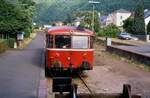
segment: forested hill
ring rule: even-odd
[[[65,20],[67,16],[68,15],[76,11],[88,10],[92,10],[92,6],[88,1],[90,0],[34,0],[36,3],[36,11],[34,19],[35,19],[35,22],[43,23],[47,23],[51,21],[54,21]],[[135,8],[135,7],[139,1],[140,0],[96,0],[102,3],[98,4],[95,5],[95,9],[103,14],[107,14],[113,11],[121,8],[129,10],[129,11],[133,11]],[[143,0],[144,2],[145,8],[150,9],[150,0]]]

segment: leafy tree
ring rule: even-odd
[[[137,6],[135,10],[134,21],[133,26],[134,24],[133,30],[134,28],[134,32],[132,33],[142,35],[146,34],[145,33],[145,28],[144,15],[144,5],[142,1],[142,0],[141,1]]]
[[[73,19],[70,14],[68,14],[66,20],[65,21],[67,25],[67,23],[71,24],[73,21]]]
[[[0,32],[4,34],[4,35],[7,34],[14,34],[23,29],[20,18],[20,12],[19,8],[14,5],[10,3],[5,1],[6,0],[1,0],[0,3],[0,15],[1,13],[0,18]]]
[[[31,33],[32,25],[33,9],[33,4],[35,3],[28,2],[33,0],[18,0],[18,1],[13,3],[13,2],[10,1],[12,0],[0,0],[0,32],[4,34],[8,34],[11,35],[16,36],[16,34],[20,32],[25,31],[26,35],[28,33],[27,31],[26,33],[27,29],[31,29],[30,30]]]
[[[80,26],[86,28],[91,29],[92,31],[92,26],[93,12],[91,11],[82,11],[78,12],[74,14],[73,14],[72,18],[73,17],[74,20],[76,17],[81,17],[79,18],[84,17],[84,19],[82,19]],[[95,12],[94,23],[94,30],[95,32],[99,32],[100,28],[100,26],[98,12],[95,11],[94,14]]]
[[[133,27],[134,19],[131,17],[128,18],[128,19],[124,21],[123,28],[126,30],[124,31],[128,31],[127,32],[132,34],[134,32]]]
[[[34,18],[37,21],[35,22],[44,23],[49,23],[51,21],[57,21],[55,20],[64,21],[66,18],[67,14],[73,14],[73,12],[79,11],[83,11],[92,10],[92,4],[89,4],[88,0],[35,0],[33,1],[37,2],[36,7],[36,14]],[[94,1],[99,1],[102,3],[100,4],[96,4],[95,10],[96,10],[102,13],[100,14],[106,15],[112,13],[112,12],[121,8],[131,11],[133,11],[133,8],[135,8],[137,3],[140,0],[96,0]],[[149,0],[143,0],[144,2],[145,8],[150,9],[150,5]],[[58,2],[55,2],[56,1]]]
[[[147,26],[147,32],[150,36],[150,20]]]
[[[21,7],[22,13],[25,13],[21,15],[23,16],[22,19],[23,17],[23,21],[22,21],[24,25],[24,30],[23,30],[25,33],[25,37],[29,37],[29,36],[32,31],[32,27],[33,29],[32,24],[34,12],[33,14],[34,10],[34,8],[35,2],[34,2],[31,0],[19,0],[20,4],[21,2]]]

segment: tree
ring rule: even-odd
[[[13,2],[10,1],[12,0],[0,0],[0,15],[1,13],[0,18],[0,32],[4,34],[8,34],[11,35],[16,36],[16,34],[20,32],[25,31],[25,34],[27,34],[27,29],[29,32],[29,28],[31,31],[32,27],[32,23],[33,11],[33,4],[35,4],[30,2],[33,0],[19,0],[13,3]]]
[[[134,32],[133,28],[134,18],[130,17],[128,19],[124,21],[123,27],[125,30],[127,32],[132,34]]]
[[[67,18],[65,20],[65,24],[68,24],[66,23],[71,24],[73,21],[71,14],[67,14]]]
[[[32,25],[34,8],[35,2],[32,1],[34,0],[20,0],[18,1],[22,4],[20,4],[21,6],[22,18],[23,26],[24,24],[24,28],[25,29],[21,30],[25,32],[25,37],[29,37],[29,36],[32,31],[33,25]]]
[[[84,20],[83,18],[80,24],[81,27],[91,29],[92,31],[92,24],[93,12],[91,11],[82,11],[74,13],[72,18],[75,19],[75,17],[84,17]],[[100,28],[100,24],[99,19],[98,12],[95,11],[94,14],[95,12],[94,23],[94,30],[95,32],[99,32]]]
[[[134,21],[133,25],[135,26],[133,28],[134,32],[132,33],[136,34],[143,35],[145,34],[145,28],[144,15],[144,5],[142,0],[141,0],[139,4],[137,6],[135,10]]]
[[[150,20],[147,26],[147,34],[149,34],[150,36]]]
[[[19,30],[22,29],[23,27],[21,29],[21,25],[19,25],[20,23],[20,19],[17,19],[20,17],[19,14],[20,11],[19,10],[16,6],[15,8],[15,5],[11,4],[10,3],[5,1],[6,0],[1,0],[0,3],[0,14],[1,12],[0,19],[0,32],[4,34],[8,33],[13,34]]]

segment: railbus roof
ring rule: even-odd
[[[69,26],[54,26],[56,27],[52,27],[52,28],[48,30],[47,34],[56,35],[86,35],[93,36],[94,33],[91,31],[87,29],[79,28],[81,27]]]

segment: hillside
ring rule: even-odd
[[[36,11],[35,16],[34,18],[35,22],[42,23],[47,23],[51,21],[54,21],[65,20],[65,19],[69,13],[70,14],[76,11],[87,10],[92,10],[92,5],[88,3],[88,0],[34,0],[36,3]],[[133,11],[139,0],[96,0],[102,3],[98,4],[96,4],[95,7],[95,9],[103,14],[107,14],[115,10],[122,8],[126,9],[130,11]],[[146,8],[150,9],[150,1],[148,0],[144,0],[144,2],[145,8]]]

